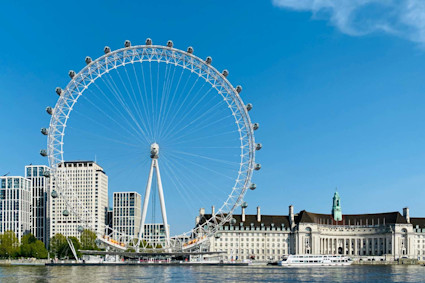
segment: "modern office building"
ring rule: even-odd
[[[127,239],[117,239],[115,240],[123,241],[127,242],[130,238],[138,237],[140,229],[141,211],[141,195],[136,192],[114,192],[113,197],[113,221],[112,223],[114,230],[125,235],[132,236]],[[113,237],[121,237],[116,235]]]
[[[45,176],[45,172],[48,172],[48,167],[43,165],[30,165],[25,167],[25,177],[31,181],[32,189],[31,188],[32,197],[32,201],[31,208],[32,212],[31,223],[31,233],[38,239],[42,241],[47,245],[49,240],[48,225],[48,212],[47,208],[49,192],[50,179]]]
[[[163,223],[148,223],[150,224],[145,224],[144,228],[144,232],[143,239],[148,243],[153,246],[164,246],[166,238],[165,227]],[[170,228],[170,225],[168,225],[168,228]]]
[[[104,234],[106,219],[106,213],[108,206],[108,178],[102,167],[92,161],[69,161],[58,165],[56,180],[51,185],[51,190],[60,190],[66,194],[56,198],[50,197],[51,202],[49,208],[50,220],[50,238],[56,234],[60,233],[66,236],[74,236],[79,237],[78,228],[82,223],[69,207],[66,202],[81,216],[86,219],[90,229],[100,234]],[[60,186],[65,188],[61,190]]]
[[[293,206],[289,206],[289,215],[262,215],[258,206],[256,215],[246,215],[244,208],[241,215],[233,215],[234,224],[226,223],[217,233],[219,237],[211,237],[209,244],[209,251],[225,251],[228,260],[254,259],[259,260],[277,260],[287,254],[340,254],[349,256],[355,259],[370,260],[396,260],[404,257],[425,261],[425,218],[410,218],[408,208],[403,208],[403,215],[398,212],[393,212],[370,214],[343,214],[339,194],[335,193],[333,200],[332,213],[328,214],[313,213],[303,210],[295,214]],[[210,218],[212,214],[205,214],[205,210],[201,209],[197,220],[198,224]]]
[[[24,234],[30,233],[31,225],[31,181],[21,176],[0,176],[0,234],[10,230],[14,231],[17,237],[20,241]]]

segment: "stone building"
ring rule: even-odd
[[[244,207],[241,214],[233,216],[233,224],[227,223],[222,227],[217,236],[210,239],[209,250],[214,251],[225,251],[228,260],[254,259],[259,260],[277,260],[286,254],[340,254],[360,259],[389,260],[395,260],[406,257],[425,261],[425,218],[410,218],[408,208],[403,208],[403,215],[398,212],[393,212],[370,214],[342,214],[340,195],[336,192],[333,198],[332,214],[326,214],[313,213],[305,210],[295,213],[291,204],[288,215],[262,215],[258,206],[256,215],[246,215]],[[203,209],[201,209],[201,215],[196,219],[200,222],[210,218],[211,214],[202,215]]]
[[[79,215],[88,219],[88,223],[93,231],[99,234],[105,234],[106,213],[108,208],[108,177],[101,166],[92,161],[67,161],[58,165],[57,173],[58,175],[57,179],[63,183],[68,182],[67,194],[71,196],[70,203]],[[78,229],[82,224],[77,217],[71,210],[62,196],[57,198],[50,198],[49,210],[50,220],[50,238],[59,232],[67,237],[72,236],[79,237],[80,233]],[[51,184],[51,189],[55,190],[57,185],[52,179]]]

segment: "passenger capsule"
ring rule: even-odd
[[[105,46],[104,49],[104,53],[107,54],[111,52],[111,50],[109,46]]]
[[[46,170],[43,172],[43,175],[44,177],[49,178],[50,176],[50,171]]]
[[[261,164],[257,163],[257,165],[256,163],[254,169],[258,171],[259,170],[261,169]]]
[[[84,230],[83,226],[78,226],[78,228],[77,228],[79,233],[82,233]]]
[[[173,43],[170,39],[167,43],[167,47],[173,48],[171,47],[173,47]]]
[[[251,189],[249,190],[255,190],[257,186],[256,185],[255,183],[252,183],[249,188]]]
[[[209,56],[208,56],[205,61],[207,65],[208,64],[211,64],[212,60],[213,59]]]
[[[194,50],[193,47],[188,47],[187,51],[189,54],[193,54]]]
[[[128,40],[126,40],[124,44],[124,45],[126,48],[131,47],[131,42]]]
[[[253,126],[254,131],[255,130],[259,129],[259,123],[254,123]]]
[[[87,64],[88,65],[92,62],[92,58],[88,56],[85,58],[86,65]]]
[[[49,106],[47,107],[46,108],[46,112],[50,115],[52,115],[53,111],[53,109]]]
[[[41,133],[44,135],[48,135],[48,130],[45,128],[41,128]]]
[[[243,202],[241,206],[241,207],[245,209],[245,208],[249,207],[248,206],[247,202]]]
[[[255,148],[257,151],[261,149],[262,148],[262,144],[261,143],[257,143]]]
[[[56,87],[55,92],[60,96],[62,92],[62,89],[60,87]]]
[[[242,91],[242,88],[239,84],[236,88],[236,90],[238,94]]]
[[[70,78],[73,79],[74,78],[76,74],[75,71],[71,70],[70,69],[69,73],[68,73]]]
[[[237,221],[235,220],[237,219],[233,218],[230,220],[230,224],[233,225],[235,225]]]
[[[229,73],[228,70],[223,70],[222,73],[223,76],[226,77],[230,74]]]
[[[58,194],[56,190],[52,190],[51,195],[52,198],[57,198],[58,196]]]
[[[43,150],[40,150],[40,154],[41,156],[46,157],[47,155],[47,151],[45,149],[41,149]]]
[[[152,40],[149,38],[147,38],[146,41],[146,45],[152,45]]]
[[[65,209],[66,210],[63,210],[62,214],[64,214],[62,215],[66,217],[69,216],[69,211]]]
[[[247,111],[248,111],[252,110],[253,106],[251,103],[248,103],[246,106]]]

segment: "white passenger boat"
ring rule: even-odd
[[[345,256],[337,255],[290,255],[288,256],[284,256],[281,261],[277,262],[279,266],[289,267],[308,266],[344,266],[351,265],[352,263],[351,259]]]

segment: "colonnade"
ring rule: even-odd
[[[390,237],[324,237],[319,239],[320,246],[319,251],[320,254],[338,254],[347,255],[362,256],[366,255],[379,256],[385,254],[392,254],[392,243]]]

